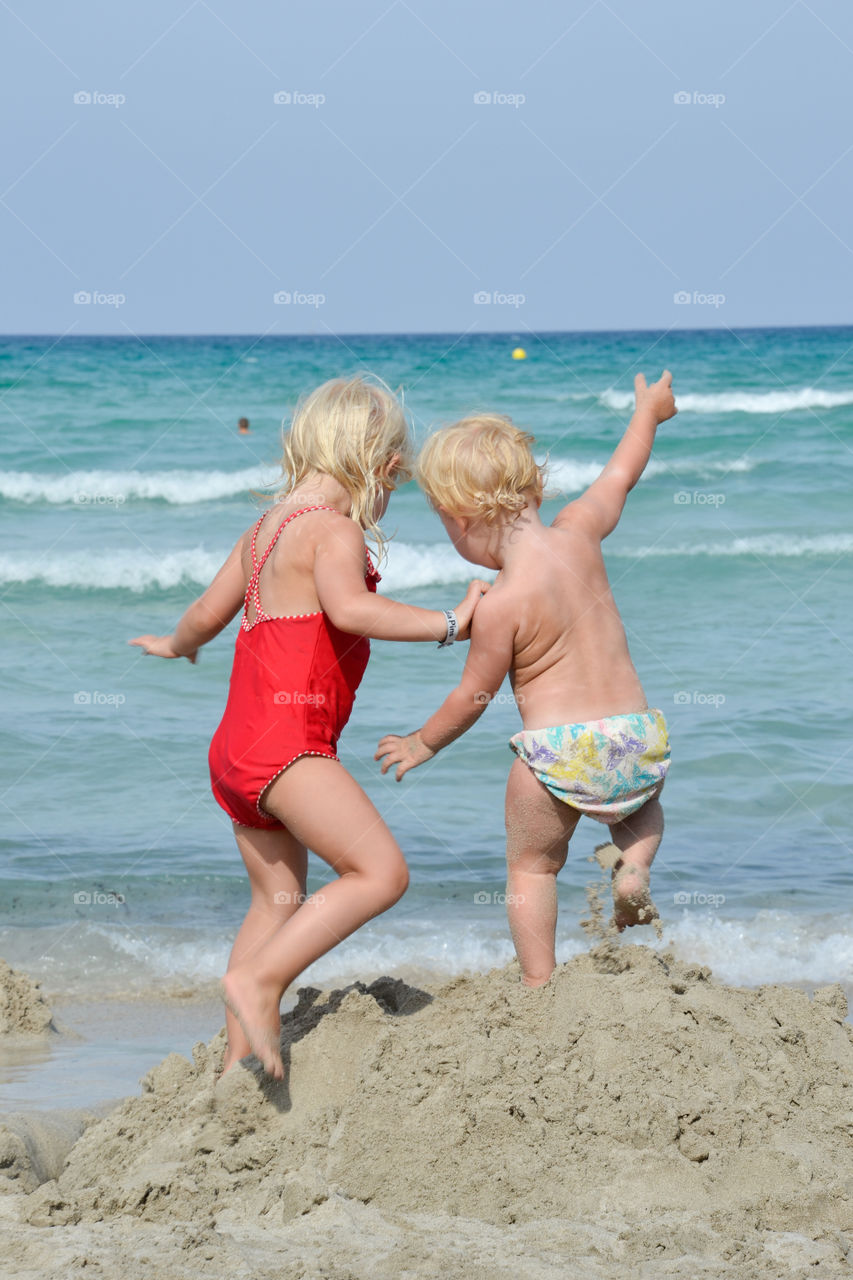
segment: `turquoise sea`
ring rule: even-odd
[[[637,940],[676,948],[735,984],[853,982],[850,687],[853,542],[853,328],[775,330],[275,338],[0,338],[0,605],[4,715],[0,865],[0,956],[38,978],[54,1001],[130,1001],[212,991],[247,903],[247,884],[227,819],[210,795],[205,753],[224,706],[235,627],[208,647],[197,666],[148,658],[125,642],[138,633],[168,631],[259,511],[255,492],[276,478],[281,427],[299,395],[330,376],[369,370],[402,389],[417,435],[479,407],[505,412],[534,433],[550,468],[551,515],[595,477],[630,418],[632,375],[673,369],[680,414],[661,427],[652,461],[605,548],[608,570],[649,702],[666,710],[674,758],[664,797],[667,828],[651,882],[665,925],[663,945],[645,928]],[[465,651],[376,643],[340,755],[383,812],[409,858],[413,884],[402,902],[313,966],[306,983],[416,969],[451,973],[503,964],[512,954],[503,912],[503,790],[518,713],[499,698],[468,735],[399,785],[380,776],[371,756],[382,733],[417,728],[455,681]],[[453,550],[415,485],[393,497],[385,526],[395,531],[381,589],[430,606],[455,604],[472,570]],[[582,821],[562,877],[558,957],[581,951],[590,853],[606,830]],[[0,1098],[25,1099],[33,1067],[0,1074]],[[172,1046],[171,1032],[148,1038],[153,1061]],[[251,435],[238,437],[236,421],[249,417]],[[510,359],[520,342],[528,359]]]

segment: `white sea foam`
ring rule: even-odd
[[[778,533],[733,538],[729,541],[698,542],[694,544],[640,546],[632,549],[615,549],[609,552],[612,556],[630,558],[694,556],[717,557],[736,557],[740,556],[797,558],[812,555],[844,555],[853,552],[853,532],[812,536],[800,536]]]
[[[87,505],[120,505],[133,500],[159,500],[175,505],[186,505],[246,494],[251,490],[264,489],[275,484],[279,473],[272,467],[256,466],[231,472],[219,470],[123,471],[102,470],[74,471],[61,476],[11,471],[0,472],[0,497],[29,504],[36,503]]]
[[[492,578],[492,574],[464,560],[448,543],[416,545],[392,542],[389,548],[387,560],[381,569],[382,579],[379,590],[383,592],[397,592],[408,589],[448,583],[463,583],[474,577]]]
[[[0,471],[0,499],[28,504],[45,503],[53,505],[100,506],[121,507],[133,501],[158,501],[173,505],[190,505],[233,497],[244,497],[252,491],[270,491],[280,474],[273,468],[259,466],[231,472],[218,470],[202,471],[180,470],[156,472],[99,470],[70,472],[64,475],[42,475],[30,472]],[[675,474],[702,479],[724,474],[751,470],[757,463],[744,457],[728,461],[679,460],[670,462],[651,459],[644,476]],[[596,479],[605,463],[551,457],[548,466],[550,486],[564,493],[580,492]]]
[[[150,994],[179,987],[213,985],[227,964],[229,941],[200,928],[175,929],[137,923],[131,931],[120,925],[88,924],[54,938],[56,930],[35,928],[26,935],[3,929],[0,939],[10,962],[26,969],[57,992],[84,991],[88,994],[138,991]],[[788,983],[853,985],[853,932],[840,918],[767,910],[748,918],[727,918],[712,910],[683,909],[678,917],[671,907],[665,912],[664,937],[659,942],[646,931],[631,940],[661,951],[671,949],[684,961],[709,965],[716,980],[738,985]],[[462,912],[437,919],[410,912],[365,926],[300,976],[299,985],[338,983],[411,969],[449,976],[465,971],[480,972],[506,964],[514,955],[501,909],[485,918],[470,919]],[[559,964],[588,949],[588,941],[579,934],[561,938],[556,951]]]
[[[186,585],[197,589],[208,585],[228,554],[227,547],[215,553],[199,547],[155,556],[145,550],[81,551],[64,553],[0,555],[0,585],[41,583],[48,587],[97,590],[124,590],[139,593],[152,589],[164,590]],[[812,555],[835,556],[853,553],[853,533],[804,536],[778,533],[720,540],[641,546],[628,549],[608,548],[610,558],[680,557],[684,556],[798,558]],[[464,582],[475,576],[491,576],[461,558],[448,543],[414,545],[403,542],[390,545],[388,560],[382,567],[381,592],[397,593],[409,589]]]
[[[207,586],[227,556],[227,551],[213,553],[197,548],[156,556],[141,550],[112,551],[108,550],[68,552],[64,554],[0,556],[0,584],[42,583],[50,587],[105,590],[127,590],[139,593],[151,588],[168,589],[184,584]]]
[[[831,409],[853,404],[853,390],[832,392],[812,387],[798,389],[757,392],[740,391],[711,393],[679,393],[676,388],[676,400],[679,411],[702,413],[722,413],[737,412],[754,414],[783,413],[796,410]],[[629,391],[618,391],[611,388],[601,393],[598,398],[600,403],[613,410],[622,412],[633,407],[635,394]]]
[[[674,946],[679,956],[709,965],[718,979],[732,984],[753,986],[758,983],[853,983],[853,935],[839,920],[836,928],[820,920],[784,911],[766,910],[749,919],[726,919],[711,911],[699,913],[683,908],[683,916],[665,927],[663,946]]]
[[[723,478],[730,473],[742,473],[750,471],[757,465],[757,460],[744,457],[727,460],[682,459],[669,461],[650,459],[641,479],[652,478],[658,476],[675,476],[699,480],[717,478]],[[603,468],[604,462],[582,462],[552,457],[547,462],[547,488],[566,494],[580,492],[596,480]]]
[[[61,553],[0,555],[0,585],[38,583],[55,588],[103,590],[126,590],[138,593],[151,589],[169,589],[184,585],[206,587],[227,557],[229,548],[214,552],[198,547],[155,556],[143,549],[83,551]],[[448,543],[419,545],[392,543],[387,561],[382,567],[381,592],[396,592],[434,584],[461,583],[484,573],[462,559]]]

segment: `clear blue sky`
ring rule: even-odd
[[[309,4],[191,0],[150,0],[146,5],[3,1],[0,88],[7,123],[0,210],[4,267],[0,331],[16,333],[289,333],[684,327],[849,323],[853,317],[853,5],[847,0],[724,0],[700,5],[679,0],[576,0],[530,5],[502,0],[320,0]]]

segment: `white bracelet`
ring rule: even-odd
[[[447,631],[445,639],[437,645],[438,648],[447,647],[453,643],[459,631],[459,625],[457,617],[453,610],[443,610],[445,616],[447,621]]]

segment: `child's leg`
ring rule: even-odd
[[[521,760],[515,760],[510,769],[506,797],[507,859],[507,913],[515,949],[521,966],[523,984],[533,987],[540,986],[548,980],[555,967],[555,939],[557,912],[556,875],[565,863],[569,841],[580,817],[579,812],[555,798]]]
[[[264,800],[264,807],[286,825],[293,837],[328,863],[339,877],[305,902],[253,955],[233,966],[222,981],[227,1001],[239,1020],[251,1046],[268,1072],[280,1079],[284,1075],[279,1048],[280,1015],[279,1006],[284,991],[305,968],[370,919],[395,904],[408,886],[408,871],[400,849],[372,802],[340,763],[317,757],[306,757],[293,763],[271,786]]]
[[[307,868],[307,851],[286,829],[267,830],[250,828],[234,823],[234,834],[249,877],[251,892],[251,904],[234,942],[229,960],[228,969],[248,960],[298,908],[304,897]],[[251,1047],[234,1014],[226,1007],[226,1023],[228,1042],[222,1069],[223,1074],[240,1059],[252,1052]]]
[[[649,872],[660,843],[664,828],[663,809],[656,795],[628,818],[609,827],[613,842],[623,855],[614,865],[612,873],[612,889],[614,904],[613,922],[620,931],[629,926],[650,922],[659,916],[649,894]]]

